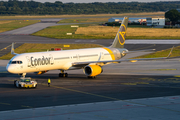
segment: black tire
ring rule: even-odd
[[[21,85],[19,83],[19,88],[21,88]]]
[[[59,73],[59,77],[62,77],[62,75],[63,74]]]
[[[17,87],[16,84],[16,82],[17,80],[14,81],[14,86]]]
[[[68,77],[68,73],[59,73],[59,77]]]
[[[68,73],[64,73],[66,74],[63,76],[68,77]]]

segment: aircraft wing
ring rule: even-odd
[[[75,62],[71,64],[74,66],[83,66],[93,63],[103,63],[104,64],[109,63],[113,63],[128,62],[132,62],[143,61],[156,60],[160,60],[169,58],[172,53],[172,51],[174,47],[175,46],[173,46],[168,56],[166,57],[151,58],[147,58],[133,59],[125,59],[113,60],[99,61],[94,61],[80,62]]]

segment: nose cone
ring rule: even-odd
[[[7,71],[11,73],[15,73],[15,71],[14,66],[10,65],[7,65],[6,68]]]

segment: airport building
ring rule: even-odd
[[[129,18],[129,23],[146,23],[147,26],[164,26],[165,24],[165,18]],[[111,18],[107,21],[110,22],[116,22],[121,23],[123,19],[124,18]]]
[[[147,27],[148,26],[164,26],[165,24],[165,18],[146,18]]]
[[[129,18],[129,23],[137,23],[146,22],[146,18]],[[121,23],[123,19],[124,18],[111,18],[107,21],[110,22],[117,22]]]

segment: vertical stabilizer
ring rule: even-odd
[[[124,48],[125,39],[127,31],[127,29],[128,21],[129,17],[124,17],[124,18],[119,29],[115,38],[112,45],[109,47],[116,48]]]

